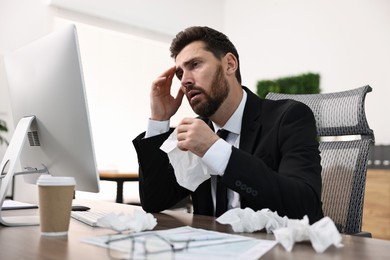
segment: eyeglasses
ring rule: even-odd
[[[110,258],[115,259],[174,259],[176,252],[188,250],[191,242],[214,240],[221,240],[224,238],[218,237],[206,237],[195,239],[176,239],[165,237],[155,233],[142,233],[140,234],[121,234],[109,237],[105,243],[107,246],[107,252]]]

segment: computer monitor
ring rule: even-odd
[[[1,181],[1,204],[5,198],[4,190],[9,184],[10,180],[15,174],[15,158],[19,157],[21,166],[28,172],[43,172],[47,170],[49,174],[56,176],[70,176],[76,178],[76,191],[99,192],[99,177],[97,169],[89,118],[77,37],[76,26],[70,25],[49,35],[31,43],[5,56],[4,60],[9,87],[11,107],[14,123],[18,124],[13,135],[0,169],[3,177]]]

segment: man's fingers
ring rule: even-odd
[[[170,85],[172,84],[172,80],[173,80],[175,73],[174,75],[175,69],[175,67],[171,68],[171,70],[172,70],[168,76],[167,74],[166,80],[167,78],[166,84]]]
[[[172,77],[174,76],[176,69],[176,67],[174,66],[170,68],[169,69],[162,73],[160,77],[169,77],[167,76],[173,75]]]
[[[175,67],[172,67],[166,71],[160,76],[152,82],[152,87],[154,91],[157,91],[170,89],[174,75],[175,69]]]
[[[182,89],[179,89],[176,96],[175,101],[177,105],[180,105],[183,99],[184,95],[184,93],[180,90]]]
[[[180,122],[178,126],[179,127],[192,124],[194,122],[195,118],[191,118],[185,117],[187,118],[183,118]]]

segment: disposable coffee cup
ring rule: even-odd
[[[39,206],[40,220],[41,234],[47,236],[63,236],[67,235],[69,227],[72,202],[76,182],[73,177],[56,177],[49,175],[41,175],[37,182],[39,193]]]

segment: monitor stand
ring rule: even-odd
[[[0,177],[0,205],[2,205],[5,199],[8,189],[12,183],[13,177],[16,175],[28,173],[41,173],[45,171],[47,172],[47,167],[42,170],[33,170],[29,169],[29,171],[17,173],[15,171],[16,164],[18,160],[24,144],[25,143],[27,134],[31,124],[35,120],[35,116],[31,116],[29,117],[25,117],[20,120],[14,132],[8,147],[0,165],[1,174]],[[0,224],[7,226],[24,226],[39,225],[39,216],[3,216],[3,212],[0,206]]]

